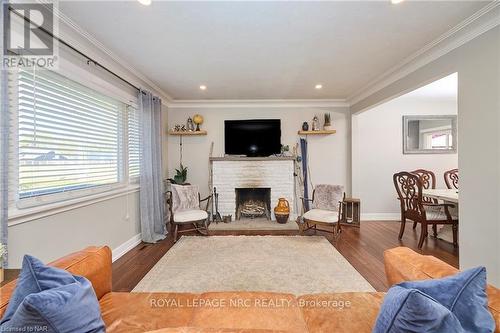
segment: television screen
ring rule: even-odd
[[[281,128],[279,119],[261,119],[257,120],[225,120],[225,153],[229,155],[244,155],[254,157],[263,157],[281,153]]]

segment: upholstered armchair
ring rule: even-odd
[[[201,199],[198,186],[194,185],[181,185],[171,184],[171,191],[167,191],[167,202],[170,214],[170,222],[174,230],[174,242],[176,242],[178,234],[195,230],[204,235],[208,235],[208,212],[211,196]],[[192,228],[179,230],[180,225],[185,225],[192,226]],[[202,209],[201,204],[206,200],[206,204]]]
[[[312,195],[312,199],[302,198],[303,205],[305,214],[302,215],[303,222],[300,226],[300,231],[303,232],[310,229],[318,230],[316,226],[327,228],[319,230],[334,234],[336,236],[341,232],[340,223],[339,223],[342,217],[343,204],[343,200],[345,196],[344,187],[340,185],[319,184],[315,188]],[[311,209],[307,209],[307,203],[311,203]]]

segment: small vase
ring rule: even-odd
[[[278,223],[283,224],[287,223],[289,217],[290,211],[289,202],[284,198],[280,198],[279,197],[277,206],[274,208],[274,212],[276,219]]]
[[[309,124],[307,122],[303,122],[302,126],[302,130],[304,131],[308,131],[309,129]]]

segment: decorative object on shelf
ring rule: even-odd
[[[186,130],[186,125],[181,125],[180,131],[185,132]]]
[[[176,124],[173,129],[174,131],[179,132],[181,129],[181,125],[177,124]]]
[[[318,117],[316,116],[315,115],[312,121],[312,131],[316,131],[320,130],[320,126]]]
[[[187,130],[192,132],[193,130],[194,132],[194,125],[193,121],[191,117],[189,117],[187,121],[186,128],[187,126]]]
[[[284,198],[280,198],[279,197],[277,206],[274,208],[274,212],[276,219],[278,223],[283,224],[287,223],[290,213],[290,208],[288,200]]]
[[[4,245],[0,243],[0,283],[3,282],[4,278],[3,263],[3,257],[7,251],[5,246]]]
[[[224,215],[222,219],[224,223],[230,223],[232,220],[232,215]]]
[[[184,185],[186,184],[187,176],[187,167],[184,167],[181,162],[179,169],[175,169],[176,173],[173,178],[170,178],[168,179],[171,183],[179,185]]]
[[[195,114],[192,119],[194,123],[195,125],[196,123],[196,131],[200,131],[200,126],[203,122],[204,120],[203,116],[199,114]]]
[[[302,126],[302,130],[304,131],[308,131],[309,130],[309,126],[308,122],[303,122]]]
[[[346,225],[353,226],[359,228],[360,226],[360,199],[354,198],[344,198],[342,202],[343,207],[342,212],[341,224]]]
[[[330,113],[325,113],[324,116],[324,124],[323,129],[328,131],[332,129],[331,122],[331,117]]]
[[[281,156],[286,156],[286,155],[290,150],[290,149],[289,145],[281,145]]]

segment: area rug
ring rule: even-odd
[[[313,293],[344,292],[371,292],[375,290],[323,236],[188,236],[184,236],[167,252],[133,290],[135,292],[191,292],[198,293],[210,291],[268,291],[290,293],[298,295]]]
[[[277,223],[276,221],[270,221],[264,218],[257,218],[255,219],[243,219],[235,221],[228,223],[217,223],[212,222],[209,227],[209,230],[219,231],[220,230],[299,230],[297,223],[294,221],[289,221],[284,224]]]

